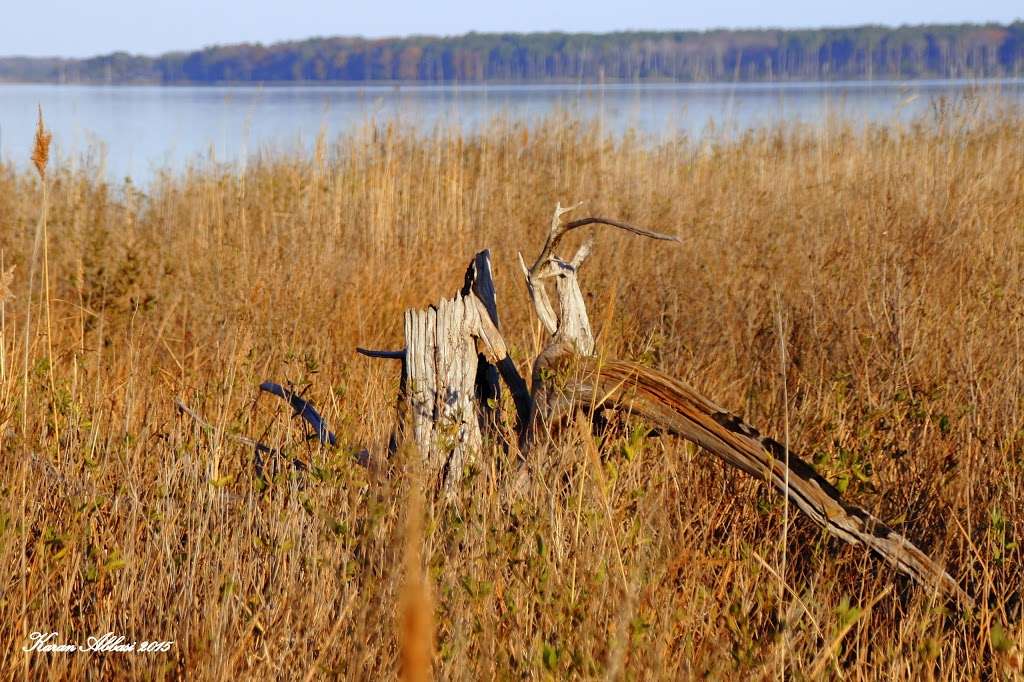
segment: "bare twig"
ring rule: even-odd
[[[366,349],[361,347],[357,347],[356,352],[367,357],[381,359],[391,359],[404,360],[407,351],[404,349],[396,351]]]
[[[552,257],[557,258],[555,251],[566,234],[573,230],[591,225],[604,225],[618,228],[638,236],[643,236],[654,240],[681,242],[678,236],[655,232],[621,221],[594,216],[581,219],[563,224],[560,222],[561,216],[578,208],[581,204],[568,207],[563,207],[557,203],[547,239],[539,255],[527,272],[535,278],[539,275],[543,267]],[[573,264],[578,265],[586,257],[578,252]],[[588,255],[593,243],[587,243],[581,249],[585,248]]]
[[[657,240],[681,242],[678,236],[655,232],[640,228],[625,222],[599,217],[588,217],[582,219],[570,222],[565,225],[562,232],[563,236],[567,231],[594,224],[601,224],[618,228],[637,235]]]

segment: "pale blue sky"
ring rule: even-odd
[[[175,49],[192,49],[211,44],[249,41],[270,42],[321,35],[391,36],[412,34],[457,34],[469,31],[532,31],[536,30],[605,31],[628,29],[702,29],[716,27],[803,27],[879,23],[893,25],[907,23],[1008,21],[1024,17],[1023,0],[862,0],[830,3],[819,0],[615,0],[446,0],[432,3],[409,0],[380,0],[372,3],[322,0],[5,0],[0,25],[0,55],[41,55],[86,56],[119,50],[152,55]]]

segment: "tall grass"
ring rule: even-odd
[[[0,254],[16,274],[3,315],[2,358],[28,357],[27,373],[5,364],[0,385],[0,669],[28,677],[376,678],[423,673],[410,667],[426,646],[436,677],[460,679],[565,676],[777,678],[781,670],[883,680],[974,678],[1011,670],[1020,614],[1024,480],[1024,118],[1018,110],[976,115],[941,109],[907,127],[776,127],[728,139],[613,139],[569,117],[531,127],[501,122],[472,135],[367,127],[308,157],[273,156],[239,170],[207,168],[159,176],[148,189],[109,185],[94,172],[51,166],[47,181],[47,300],[27,280],[42,192],[37,176],[0,168]],[[397,367],[355,355],[354,346],[401,347],[402,311],[453,293],[474,250],[492,248],[504,331],[523,370],[545,342],[515,268],[515,252],[535,253],[557,200],[683,237],[676,247],[602,233],[582,279],[603,353],[653,364],[684,379],[813,460],[824,474],[969,582],[981,606],[973,615],[953,612],[866,555],[820,535],[766,489],[684,443],[626,428],[599,441],[582,427],[542,453],[542,474],[521,497],[509,493],[511,455],[489,445],[456,504],[416,503],[415,475],[400,466],[389,477],[369,473],[353,461],[356,448],[384,449],[394,416]],[[176,640],[170,654],[23,654],[27,631],[54,631],[71,643],[110,631],[138,640]],[[257,395],[258,382],[272,378],[306,390],[338,433],[338,449],[317,449],[276,399]],[[313,473],[261,486],[235,433],[246,433],[311,462]],[[172,399],[179,395],[214,425],[207,430],[177,416]],[[46,304],[50,322],[28,326],[29,308]]]

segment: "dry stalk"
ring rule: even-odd
[[[422,463],[417,461],[412,466],[413,472],[407,494],[404,558],[405,574],[399,611],[400,618],[398,635],[400,656],[399,678],[408,682],[428,682],[432,677],[432,659],[434,647],[434,609],[429,582],[423,570],[422,550],[424,541],[423,523],[424,509],[424,488],[421,476],[416,473],[422,470]]]

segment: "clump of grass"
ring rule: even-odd
[[[311,157],[267,156],[236,172],[219,166],[160,176],[144,193],[59,165],[37,175],[0,167],[0,248],[15,275],[0,342],[6,357],[24,357],[22,371],[4,372],[0,389],[0,559],[8,588],[0,602],[0,669],[42,677],[124,676],[376,678],[427,670],[444,679],[606,675],[613,669],[640,678],[755,677],[840,669],[852,678],[981,678],[1017,661],[1024,485],[1024,229],[1024,119],[1018,110],[963,116],[944,109],[903,127],[766,128],[735,138],[612,139],[590,125],[561,116],[530,127],[500,121],[474,135],[368,126]],[[979,611],[964,619],[868,558],[824,538],[748,478],[734,475],[680,441],[609,432],[592,449],[575,437],[544,452],[539,476],[520,497],[508,496],[511,454],[490,447],[453,507],[424,502],[422,535],[407,530],[414,477],[370,474],[352,460],[357,446],[383,451],[394,418],[395,368],[355,356],[354,346],[400,347],[402,310],[450,295],[474,250],[492,248],[504,331],[524,367],[543,342],[515,267],[515,253],[535,249],[558,200],[683,237],[672,251],[602,234],[585,279],[602,352],[659,366],[744,416],[814,459],[853,498],[914,539],[974,586]],[[68,642],[113,630],[135,639],[175,639],[171,653],[145,657],[22,655],[26,628],[56,631]],[[302,389],[337,430],[339,448],[315,449],[275,401],[259,397],[255,386],[269,377]],[[266,486],[254,477],[250,452],[229,434],[250,434],[314,465],[303,483],[286,473]],[[31,331],[33,264],[42,258],[48,344]],[[209,431],[177,418],[172,400],[178,394],[212,421]],[[432,607],[413,607],[425,592],[405,592],[421,565]],[[48,227],[31,231],[43,205]]]

